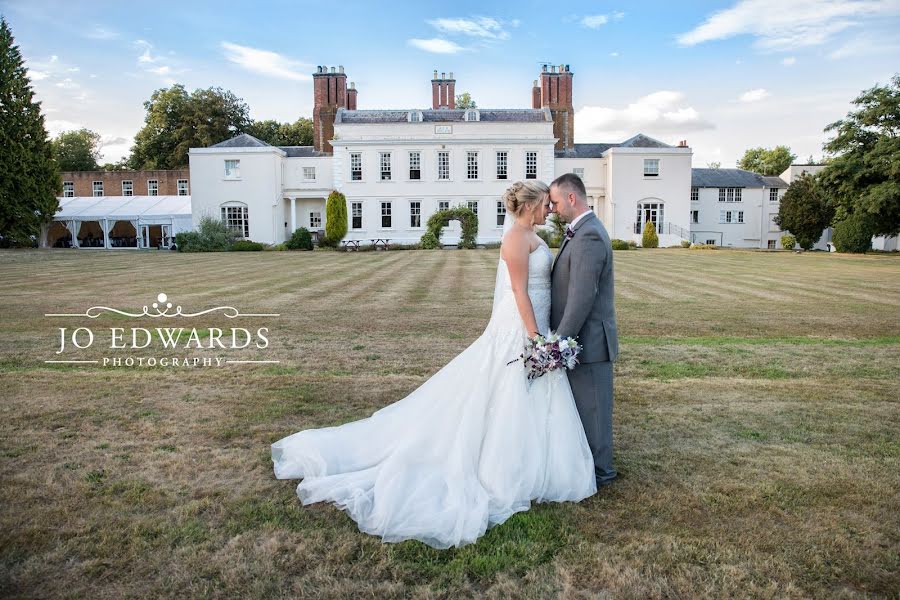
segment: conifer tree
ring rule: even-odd
[[[23,59],[5,18],[0,17],[0,175],[0,245],[31,245],[33,239],[42,238],[50,221],[59,208],[57,196],[61,191],[61,182],[58,168],[52,154],[52,148],[45,126],[39,103],[35,101]]]

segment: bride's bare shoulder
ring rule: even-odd
[[[503,259],[508,261],[512,259],[525,257],[529,254],[530,248],[530,242],[526,232],[520,229],[512,229],[504,234],[500,249]]]

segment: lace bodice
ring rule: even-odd
[[[548,246],[542,243],[529,255],[528,294],[531,300],[538,327],[542,333],[547,333],[549,329],[551,273],[553,261],[553,255]],[[520,326],[522,325],[511,287],[511,281],[505,261],[501,258],[498,268],[498,279],[495,291],[494,309],[492,316],[492,322],[496,320],[505,321],[511,320]]]

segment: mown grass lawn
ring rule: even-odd
[[[301,506],[293,482],[273,479],[269,444],[294,431],[360,419],[411,391],[479,336],[490,314],[497,250],[437,251],[182,254],[84,251],[1,251],[0,270],[4,292],[0,317],[0,595],[22,597],[170,597],[275,598],[425,597],[818,598],[895,597],[900,588],[900,257],[670,249],[615,253],[621,355],[616,367],[616,460],[623,479],[580,504],[536,505],[465,548],[437,552],[415,541],[391,545],[359,532],[346,515],[330,505]],[[103,316],[93,320],[45,317],[44,313],[76,313],[96,304],[139,311],[162,292],[188,313],[227,304],[246,312],[281,314],[232,320],[212,315],[177,325],[201,327],[204,341],[213,327],[268,327],[269,348],[217,353],[230,358],[280,360],[280,364],[188,369],[48,365],[59,345],[57,327],[157,327],[159,320]],[[76,354],[85,360],[111,354],[96,346]],[[156,351],[115,351],[119,356],[166,355]],[[192,350],[173,355],[210,356],[216,352]]]

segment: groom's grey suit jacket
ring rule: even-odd
[[[618,353],[618,343],[614,301],[613,255],[609,235],[601,221],[591,212],[575,225],[573,238],[564,240],[552,267],[551,312],[550,326],[561,336],[578,336],[578,341],[583,347],[579,360],[580,364],[615,360]]]

